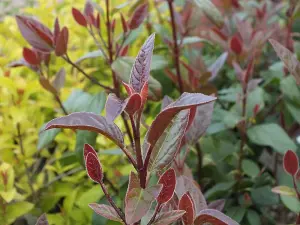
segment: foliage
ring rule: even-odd
[[[299,222],[298,166],[300,93],[298,88],[300,71],[297,55],[299,43],[299,5],[298,1],[212,0],[197,0],[119,1],[115,0],[78,2],[67,0],[60,2],[40,1],[37,7],[24,9],[14,18],[7,16],[0,24],[1,33],[0,80],[0,133],[0,225],[16,224],[61,224],[171,224],[180,221],[184,224],[270,224]],[[288,209],[294,213],[288,217]],[[280,167],[283,158],[284,170]],[[94,182],[88,181],[87,174]]]

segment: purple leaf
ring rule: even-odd
[[[48,221],[46,217],[46,214],[42,214],[39,218],[36,224],[37,225],[49,225]]]
[[[98,157],[93,153],[89,152],[86,157],[85,159],[86,169],[89,176],[93,181],[97,183],[101,183],[103,178],[103,174],[101,165],[99,159],[98,161]]]
[[[140,220],[147,213],[150,208],[152,203],[158,196],[162,188],[162,185],[154,185],[156,186],[149,187],[145,189],[139,188],[134,188],[130,190],[126,196],[125,201],[125,211],[126,221],[128,224],[132,224]]]
[[[204,95],[199,93],[186,93],[186,92],[181,95],[179,99],[167,106],[163,111],[159,113],[153,122],[148,132],[148,135],[146,140],[150,145],[154,146],[155,144],[168,126],[177,113],[181,111],[186,109],[190,109],[196,106],[204,105],[216,100],[216,98],[211,96]]]
[[[186,133],[186,141],[191,145],[195,144],[204,133],[208,127],[211,121],[212,116],[213,112],[214,102],[210,102],[210,103],[203,105],[198,106],[196,109],[196,114],[194,119],[190,127]]]
[[[161,213],[158,215],[153,223],[153,225],[167,225],[171,224],[181,218],[186,212],[183,210],[174,210],[170,211]]]
[[[57,73],[54,80],[53,79],[52,85],[57,91],[58,93],[62,87],[63,87],[65,82],[65,78],[66,72],[64,68],[61,68]]]
[[[228,52],[224,52],[208,69],[208,70],[211,74],[211,77],[209,79],[210,82],[214,80],[217,76],[219,72],[222,68],[223,67],[225,62],[226,62],[228,56]]]
[[[123,147],[124,143],[123,135],[121,131],[118,126],[113,123],[108,123],[105,117],[93,113],[87,112],[76,112],[66,116],[54,119],[47,123],[44,130],[48,130],[54,128],[66,128],[84,130],[95,132],[99,133],[107,137],[116,143],[118,146]]]
[[[108,205],[92,203],[88,205],[93,211],[99,215],[108,219],[111,220],[115,221],[122,222],[121,218],[119,217],[114,208]]]
[[[148,83],[149,78],[150,74],[150,66],[153,52],[154,44],[155,34],[151,34],[148,38],[143,45],[140,50],[132,68],[130,78],[130,84],[134,90],[135,92],[140,93],[145,83]]]
[[[225,204],[225,199],[218,199],[220,200],[216,200],[214,201],[209,203],[208,206],[209,209],[214,209],[219,211],[222,212],[224,208]]]
[[[208,223],[214,225],[239,225],[238,223],[230,218],[224,214],[217,210],[211,209],[204,209],[206,210],[202,210],[197,216],[194,222],[194,225],[204,225]]]

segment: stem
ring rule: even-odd
[[[28,184],[30,188],[35,202],[36,202],[37,198],[35,191],[33,187],[33,183],[32,178],[30,175],[29,171],[29,167],[28,164],[27,164],[25,159],[23,161],[25,169],[25,172],[28,179]],[[21,127],[19,123],[17,123],[17,131],[19,142],[21,153],[24,158],[25,158],[25,154],[23,143],[23,141],[21,133]]]
[[[106,188],[104,183],[102,181],[99,183],[106,197],[110,204],[115,210],[116,212],[125,224],[126,225],[127,225],[125,217],[123,212],[118,208],[109,194]]]
[[[70,64],[80,72],[93,83],[105,89],[106,91],[114,93],[115,92],[114,89],[111,88],[102,84],[99,82],[94,78],[89,75],[77,65],[73,62],[70,59],[68,55],[64,56],[61,57],[66,61],[66,62]]]
[[[169,11],[171,16],[171,21],[173,38],[174,46],[173,52],[174,58],[175,67],[177,75],[178,80],[179,90],[181,94],[184,92],[183,84],[181,75],[179,58],[180,52],[178,47],[177,38],[177,33],[176,29],[174,11],[173,4],[173,0],[168,0]]]
[[[161,208],[161,204],[158,204],[155,209],[155,211],[153,215],[147,225],[151,225],[155,220],[156,216],[160,210]]]

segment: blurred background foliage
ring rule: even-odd
[[[87,203],[104,201],[102,190],[88,179],[82,164],[82,145],[87,142],[98,149],[105,173],[105,182],[119,204],[125,195],[128,175],[132,169],[119,149],[102,136],[86,132],[74,132],[70,130],[55,130],[39,133],[45,122],[64,114],[55,98],[41,86],[37,74],[24,66],[12,69],[7,66],[21,57],[23,46],[28,46],[19,31],[13,14],[17,13],[34,16],[49,27],[53,27],[53,22],[58,16],[61,24],[68,27],[70,34],[68,50],[71,59],[75,61],[89,52],[96,51],[97,47],[89,33],[75,22],[71,13],[72,6],[82,10],[86,1],[76,0],[57,0],[47,1],[42,0],[35,2],[30,2],[22,8],[7,10],[0,23],[0,225],[17,224],[33,224],[41,213],[46,212],[50,224],[60,225],[73,224],[114,224],[94,214]],[[225,213],[241,223],[250,225],[287,223],[300,211],[300,203],[292,197],[275,195],[271,190],[274,185],[292,185],[291,179],[284,174],[281,165],[281,156],[288,149],[299,150],[300,92],[293,77],[285,75],[283,65],[275,54],[267,41],[258,47],[262,54],[255,59],[254,78],[261,79],[248,94],[247,119],[249,123],[245,148],[245,156],[242,162],[243,180],[236,189],[236,171],[240,142],[239,123],[241,119],[241,103],[239,98],[242,88],[231,65],[233,59],[240,61],[243,68],[243,61],[230,52],[227,63],[212,84],[205,89],[206,79],[200,80],[203,92],[216,94],[218,98],[211,124],[206,134],[200,141],[203,157],[203,161],[200,175],[198,168],[199,153],[193,147],[187,161],[207,200],[226,199]],[[165,1],[157,6],[150,0],[149,16],[142,26],[133,31],[128,41],[129,49],[128,55],[134,57],[145,39],[152,32],[157,32],[152,69],[152,75],[159,83],[153,85],[162,91],[157,98],[168,95],[176,99],[179,95],[177,87],[166,74],[165,68],[173,69],[173,61],[166,40],[172,36],[167,5]],[[60,58],[52,56],[47,76],[51,81],[62,67],[66,72],[65,86],[60,90],[60,97],[68,113],[79,111],[89,111],[102,114],[106,100],[106,92],[86,79],[73,68]],[[207,39],[197,31],[208,24],[200,18],[198,8],[194,7],[193,18],[189,23],[194,29],[184,41],[180,59],[197,67],[197,58],[206,65],[211,65],[227,49],[212,40]],[[241,19],[246,18],[253,22],[258,19],[255,10],[267,3],[267,10],[272,11],[276,1],[243,0],[243,10],[236,12],[227,1],[214,1],[231,24],[234,20],[229,15],[234,15]],[[108,86],[112,83],[111,72],[101,57],[81,60],[80,65],[88,73]],[[112,16],[117,19],[115,34],[121,33],[120,11],[129,19],[135,6],[142,1],[130,1],[112,0]],[[289,1],[282,1],[282,7],[272,15],[270,24],[275,22],[278,28],[273,36],[278,40],[284,35],[287,19],[285,13],[289,6]],[[146,124],[150,122],[160,110],[160,102],[150,102],[146,109]],[[294,14],[293,33],[300,34],[300,12],[298,6]],[[127,66],[123,64],[115,65],[120,72],[120,76],[126,76],[126,71],[131,68],[132,59],[128,59]],[[186,0],[177,0],[174,5],[177,12],[186,13]],[[295,53],[299,53],[299,36],[294,36]],[[104,7],[104,1],[95,1],[101,11]],[[184,79],[188,80],[188,72],[181,66]],[[121,118],[115,122],[124,129]],[[253,110],[259,104],[259,110],[254,115]],[[102,34],[106,38],[106,30],[102,28]],[[286,122],[282,127],[281,119]],[[105,26],[102,18],[101,27]],[[230,35],[236,31],[230,30]]]

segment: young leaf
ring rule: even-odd
[[[150,68],[153,51],[154,46],[155,34],[151,34],[153,35],[150,35],[141,48],[136,58],[133,66],[131,72],[130,79],[130,83],[131,87],[136,91],[134,92],[140,93],[145,83],[148,83],[149,78],[150,74]]]
[[[73,113],[67,116],[62,117],[54,119],[47,123],[44,130],[48,130],[54,128],[68,128],[73,129],[86,130],[99,133],[107,137],[113,141],[119,146],[123,146],[124,142],[123,135],[120,129],[113,123],[109,123],[106,119],[106,118],[93,113],[87,112],[80,112],[76,113]]]
[[[100,215],[110,220],[116,221],[118,222],[122,222],[121,218],[119,216],[116,212],[114,208],[108,205],[102,204],[90,203],[89,206],[93,211],[99,215]]]
[[[230,218],[224,214],[217,210],[211,209],[207,209],[200,211],[199,215],[197,215],[197,217],[194,222],[194,225],[204,225],[208,223],[215,225],[239,225],[238,223]]]
[[[186,212],[183,210],[174,210],[170,211],[161,213],[158,215],[153,223],[153,225],[167,225],[171,224],[181,218]]]
[[[76,8],[72,8],[72,13],[73,17],[78,24],[82,26],[87,27],[87,21],[84,15],[77,9]]]
[[[86,157],[85,159],[86,165],[86,169],[89,176],[94,182],[101,183],[103,178],[102,168],[99,159],[98,161],[98,157],[94,155],[94,153],[89,152]]]
[[[63,55],[67,52],[68,38],[69,37],[68,28],[64,27],[63,27],[58,36],[56,42],[55,50],[55,54],[58,56],[62,56]]]
[[[52,85],[57,91],[58,93],[62,87],[63,87],[65,82],[65,78],[66,72],[64,68],[61,68],[57,73],[54,80],[53,79]]]
[[[159,113],[153,122],[148,132],[147,139],[148,144],[154,146],[162,134],[168,126],[177,113],[178,113],[183,110],[192,108],[193,107],[209,103],[216,100],[216,98],[211,96],[207,96],[199,93],[183,93],[178,100],[177,100],[166,107],[163,111]]]
[[[294,176],[297,172],[299,167],[298,156],[292,150],[288,150],[285,154],[283,160],[283,165],[286,172],[292,176]]]
[[[84,147],[84,158],[86,161],[86,158],[88,154],[88,153],[92,153],[93,154],[97,157],[98,157],[97,154],[97,153],[91,145],[87,144],[85,144]]]
[[[39,60],[37,53],[32,50],[27,48],[23,48],[23,57],[26,61],[27,62],[32,65],[39,65],[40,63],[40,58]]]
[[[230,48],[234,53],[238,55],[242,53],[243,47],[242,43],[238,36],[236,35],[232,37],[230,41]]]
[[[163,185],[163,187],[158,197],[157,196],[157,201],[160,205],[161,204],[168,202],[173,196],[175,189],[176,183],[176,179],[175,170],[172,168],[170,168],[161,176],[158,182],[158,183]]]
[[[148,3],[144,3],[136,8],[133,14],[129,23],[129,27],[131,30],[135,29],[139,27],[146,17],[148,12]]]
[[[150,208],[152,203],[157,197],[162,189],[162,185],[154,185],[156,186],[149,187],[145,189],[139,188],[134,188],[130,190],[126,196],[125,201],[125,210],[126,222],[129,224],[133,224],[141,219],[147,212]]]
[[[147,142],[144,142],[143,147],[143,154],[146,159],[148,154],[152,154],[150,156],[149,163],[147,169],[148,171],[161,170],[166,166],[169,165],[176,155],[180,147],[182,139],[183,138],[188,124],[189,118],[189,110],[185,110],[176,115],[175,117],[164,131],[164,132],[159,138],[155,145],[148,150],[148,146]],[[149,133],[145,136],[148,137]]]
[[[51,31],[45,26],[36,20],[25,16],[16,16],[16,20],[20,31],[22,35],[30,45],[36,49],[37,49],[44,52],[49,52],[53,50],[53,35]]]
[[[276,41],[272,39],[269,40],[272,45],[278,56],[282,61],[289,71],[295,78],[297,82],[298,85],[300,85],[300,63],[291,51],[290,51],[282,45]]]
[[[216,200],[212,202],[209,203],[208,206],[209,209],[214,209],[219,211],[222,212],[224,208],[225,204],[225,200],[223,199],[219,199],[217,200]]]
[[[49,225],[46,215],[47,214],[42,214],[39,218],[36,224],[37,225]]]
[[[194,221],[195,216],[195,212],[193,202],[189,195],[188,194],[184,194],[179,201],[178,209],[180,210],[184,210],[186,212],[183,216],[182,218],[184,225],[192,225]]]

